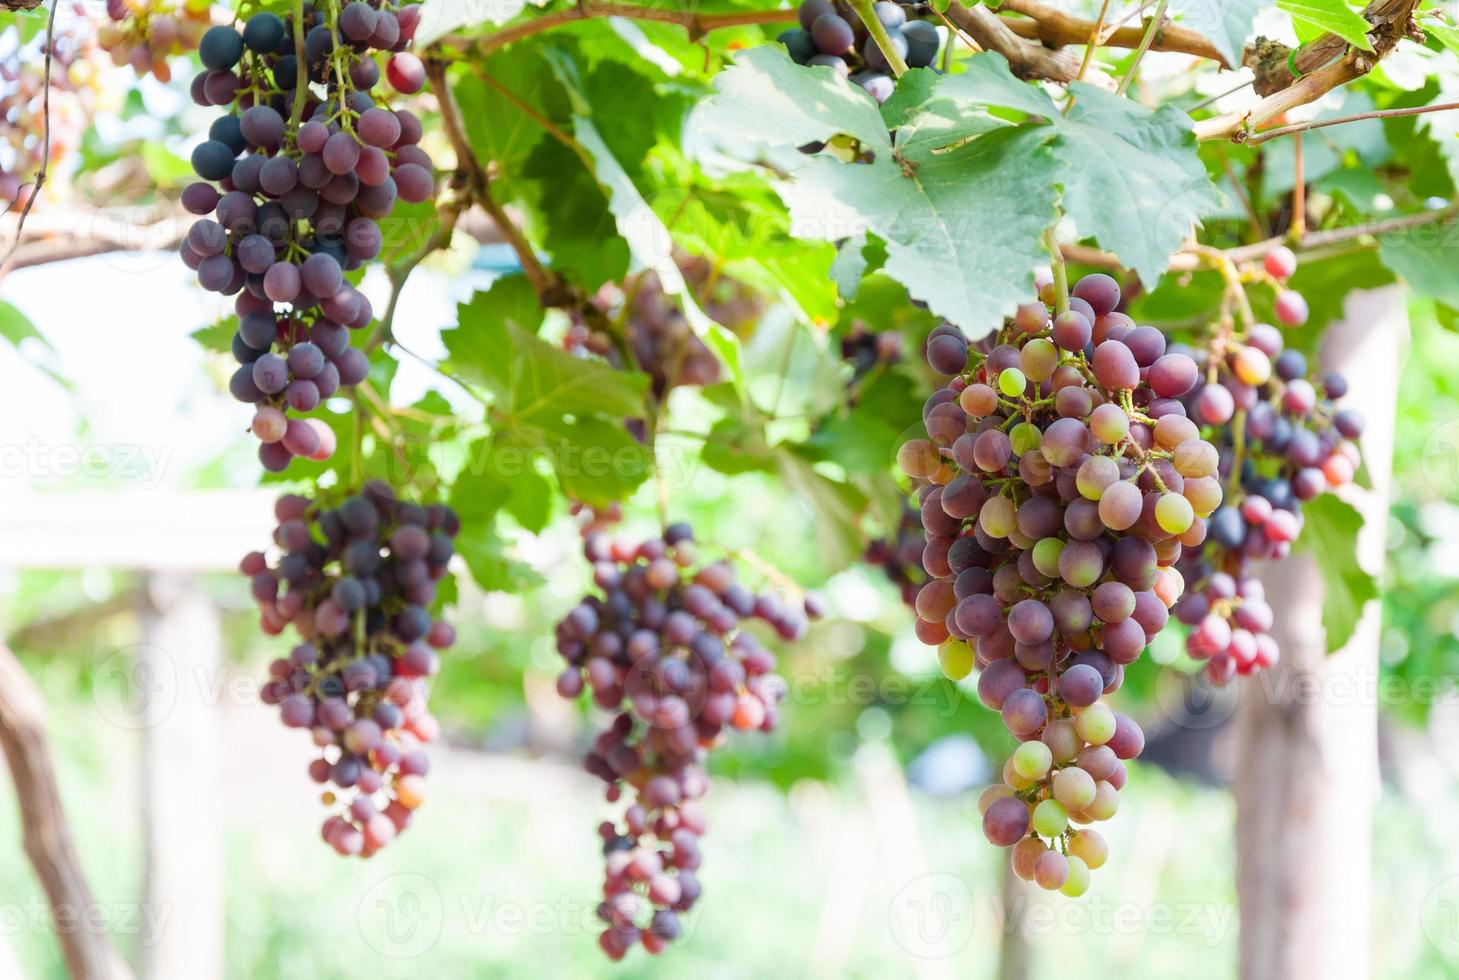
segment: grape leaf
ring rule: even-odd
[[[1459,307],[1459,278],[1455,274],[1454,252],[1459,245],[1459,222],[1450,221],[1442,224],[1429,223],[1379,236],[1379,256],[1384,266],[1405,280],[1416,293],[1433,298],[1448,306]]]
[[[568,103],[561,86],[551,73],[541,71],[542,45],[531,38],[469,63],[452,68],[449,78],[450,89],[458,104],[471,148],[482,162],[497,162],[500,179],[507,183],[517,180],[537,143],[546,137],[546,130],[532,113],[552,121],[563,121],[568,113]],[[517,99],[509,99],[500,88],[510,90]],[[497,85],[488,84],[485,77],[490,77]]]
[[[1351,638],[1366,603],[1380,595],[1376,581],[1358,565],[1353,544],[1364,522],[1362,515],[1349,504],[1332,494],[1323,494],[1303,505],[1304,525],[1294,548],[1312,556],[1324,580],[1323,617],[1328,652],[1340,649]]]
[[[1207,37],[1222,55],[1230,67],[1238,67],[1246,40],[1251,36],[1255,18],[1262,0],[1175,0],[1170,5],[1171,14],[1183,25]]]
[[[1354,10],[1343,0],[1277,0],[1276,6],[1291,15],[1299,27],[1304,25],[1317,32],[1334,34],[1361,50],[1372,51],[1373,47],[1367,35],[1372,25]]]
[[[573,153],[557,141],[546,140],[539,143],[525,163],[522,175],[533,179],[529,196],[538,220],[534,228],[544,250],[552,257],[554,270],[591,292],[606,282],[619,280],[628,271],[629,255],[627,244],[617,234],[616,224],[602,189]]]
[[[1171,104],[1154,111],[1086,83],[1071,85],[1076,100],[1066,120],[1056,123],[1055,152],[1061,162],[1065,185],[1065,209],[1075,220],[1082,235],[1092,235],[1103,247],[1116,253],[1147,284],[1155,284],[1164,272],[1171,254],[1180,246],[1203,214],[1220,204],[1220,196],[1197,155],[1189,115]]]
[[[521,276],[499,278],[487,292],[477,292],[471,301],[458,307],[458,327],[442,332],[442,339],[449,353],[451,366],[468,378],[481,382],[497,396],[496,408],[510,421],[522,423],[574,414],[601,415],[618,418],[637,417],[643,413],[643,395],[649,379],[640,373],[617,370],[604,362],[578,358],[535,336],[543,315],[533,292]]]
[[[549,62],[573,103],[573,128],[579,144],[595,163],[597,179],[607,192],[610,210],[615,217],[619,233],[627,243],[631,254],[640,263],[655,272],[665,293],[678,299],[685,316],[697,335],[721,360],[735,385],[743,387],[739,340],[734,334],[708,317],[700,308],[673,256],[668,231],[594,122],[592,106],[584,92],[572,62],[560,51],[549,51]]]
[[[0,336],[17,348],[23,340],[29,339],[37,341],[48,349],[54,350],[49,342],[40,332],[26,315],[10,303],[0,300]]]

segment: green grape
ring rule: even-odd
[[[972,671],[975,660],[974,652],[968,643],[955,637],[951,637],[939,645],[938,652],[939,663],[944,674],[951,680],[958,681],[967,677]]]
[[[1107,820],[1113,817],[1118,810],[1119,800],[1117,792],[1111,784],[1102,781],[1097,784],[1095,801],[1085,808],[1084,812],[1095,820]]]
[[[1063,833],[1068,825],[1068,812],[1064,806],[1055,799],[1046,799],[1039,803],[1033,811],[1032,824],[1035,831],[1044,837],[1055,837]]]
[[[1042,779],[1048,772],[1052,765],[1052,752],[1042,741],[1029,741],[1019,745],[1012,756],[1014,770],[1026,778],[1035,780]],[[1091,779],[1091,799],[1093,799],[1093,784]]]
[[[1090,870],[1081,858],[1072,855],[1066,858],[1068,869],[1066,879],[1060,889],[1062,893],[1070,897],[1079,897],[1087,891],[1090,883]]]
[[[1181,494],[1172,492],[1161,495],[1155,507],[1155,515],[1158,525],[1167,532],[1174,535],[1184,533],[1191,525],[1195,516],[1194,510],[1189,500]]]
[[[1075,719],[1075,731],[1089,745],[1103,745],[1113,737],[1117,721],[1112,711],[1102,703],[1096,703],[1083,710]]]
[[[1010,367],[1003,370],[999,375],[997,381],[999,390],[1006,396],[1010,398],[1021,397],[1025,391],[1027,380],[1023,372],[1017,368]]]
[[[1038,541],[1032,552],[1034,566],[1041,573],[1051,578],[1059,578],[1059,558],[1065,547],[1065,542],[1059,538],[1047,537]]]
[[[1033,424],[1023,422],[1015,426],[1009,434],[1012,447],[1015,454],[1021,456],[1039,447],[1042,439],[1041,431]]]

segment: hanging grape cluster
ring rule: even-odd
[[[404,830],[423,801],[428,760],[422,747],[439,733],[437,722],[427,709],[425,681],[439,670],[439,653],[455,642],[454,628],[430,615],[439,580],[445,576],[459,526],[455,513],[441,505],[422,506],[397,499],[390,485],[371,481],[358,494],[315,498],[287,494],[276,502],[275,558],[253,551],[240,562],[260,609],[263,632],[277,636],[291,624],[300,641],[286,658],[274,661],[261,693],[264,703],[277,706],[284,726],[310,730],[322,754],[309,765],[310,778],[327,788],[322,799],[332,812],[322,826],[322,838],[341,855],[370,856]]]
[[[921,587],[928,579],[921,564],[926,542],[918,513],[909,506],[904,506],[898,526],[892,536],[869,540],[863,559],[868,564],[879,567],[898,590],[904,604],[913,610]]]
[[[373,52],[392,52],[386,71],[393,88],[406,94],[421,89],[422,63],[406,50],[420,21],[420,7],[329,1],[306,8],[302,25],[267,11],[253,14],[242,27],[217,26],[204,33],[198,51],[206,70],[193,79],[192,96],[199,105],[229,107],[191,154],[194,171],[204,180],[184,189],[182,205],[203,218],[189,228],[180,255],[206,289],[237,296],[238,329],[232,349],[239,366],[229,383],[236,399],[258,406],[252,424],[264,468],[281,472],[294,456],[327,459],[335,449],[335,435],[322,420],[288,415],[310,412],[341,388],[358,384],[369,373],[366,352],[351,345],[350,330],[366,327],[374,316],[369,300],[343,277],[380,253],[383,239],[378,221],[390,215],[398,200],[415,203],[429,199],[435,189],[431,159],[418,145],[423,129],[414,113],[377,103],[374,91],[382,73]]]
[[[874,331],[862,321],[856,320],[840,340],[840,351],[842,359],[853,366],[852,384],[858,381],[879,366],[891,365],[901,361],[903,354],[902,336],[896,330]]]
[[[794,606],[769,593],[757,595],[738,582],[727,561],[701,565],[689,526],[670,524],[661,537],[637,543],[610,536],[599,520],[585,527],[584,549],[597,591],[583,599],[556,627],[556,646],[567,665],[556,682],[559,695],[574,700],[587,691],[595,708],[615,714],[612,723],[596,737],[585,761],[586,770],[606,783],[609,803],[628,799],[620,820],[604,822],[599,828],[605,860],[602,949],[612,960],[620,959],[636,944],[655,954],[682,933],[680,918],[699,898],[700,839],[708,825],[702,799],[708,788],[704,757],[731,730],[770,732],[775,728],[782,685],[774,673],[776,658],[742,623],[751,619],[762,621],[786,642],[799,639],[819,610],[814,598]]]
[[[857,14],[846,0],[804,0],[796,11],[800,27],[783,32],[777,40],[785,46],[792,60],[801,65],[827,67],[861,87],[880,103],[885,102],[895,89],[896,82],[890,63]],[[940,45],[938,30],[927,20],[909,20],[905,5],[880,0],[872,6],[876,17],[885,29],[893,47],[910,68],[929,67],[935,63]]]
[[[917,636],[938,647],[942,668],[956,680],[979,668],[978,693],[1021,744],[981,803],[985,836],[994,844],[1014,848],[1013,869],[1045,887],[1081,895],[1106,852],[1097,833],[1072,827],[1112,817],[1125,776],[1123,761],[1139,755],[1145,738],[1136,723],[1099,700],[1122,685],[1124,670],[1163,627],[1184,585],[1174,566],[1184,547],[1201,542],[1203,522],[1221,503],[1217,450],[1201,438],[1179,399],[1198,383],[1198,365],[1184,353],[1167,352],[1164,335],[1115,311],[1121,292],[1113,278],[1096,274],[1079,281],[1065,311],[1055,312],[1057,285],[1041,282],[1041,300],[1022,305],[997,334],[974,347],[950,324],[930,334],[925,354],[933,370],[952,377],[924,405],[927,438],[908,440],[898,452],[905,473],[924,484],[917,495],[926,539],[922,565],[932,577],[917,594]]]
[[[1205,543],[1184,555],[1180,567],[1190,587],[1174,611],[1178,619],[1192,628],[1185,643],[1188,654],[1205,663],[1206,677],[1218,684],[1272,665],[1281,653],[1270,631],[1275,616],[1255,575],[1258,561],[1286,558],[1302,529],[1302,503],[1351,482],[1361,462],[1356,442],[1365,426],[1360,413],[1336,406],[1349,387],[1341,375],[1329,372],[1315,384],[1309,380],[1307,358],[1299,351],[1286,348],[1279,328],[1256,322],[1239,334],[1216,333],[1209,348],[1199,352],[1204,381],[1186,397],[1190,412],[1221,450],[1221,476],[1229,490],[1224,505],[1210,516]],[[1305,298],[1283,284],[1296,268],[1295,255],[1281,247],[1265,257],[1265,273],[1279,285],[1277,313],[1284,325],[1297,326],[1307,318]]]
[[[53,38],[45,34],[30,43],[8,46],[0,58],[0,212],[24,210],[34,192],[36,175],[45,164],[53,173],[66,167],[78,151],[105,86],[96,54],[96,36],[82,3],[72,3],[65,30],[58,30]],[[50,49],[49,159],[46,152],[46,46]]]
[[[131,66],[139,76],[150,74],[161,82],[167,83],[172,77],[168,59],[197,49],[203,35],[211,25],[211,0],[106,0],[106,10],[109,20],[98,29],[98,44],[110,54],[112,63],[117,67]]]

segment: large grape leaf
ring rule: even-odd
[[[1250,37],[1257,12],[1262,5],[1260,0],[1175,0],[1169,6],[1170,12],[1182,25],[1208,37],[1233,69],[1241,64],[1241,56],[1246,40]]]
[[[448,81],[458,105],[471,147],[482,162],[494,161],[503,181],[513,182],[524,168],[536,144],[549,136],[534,114],[558,124],[566,119],[570,108],[565,93],[553,74],[542,70],[543,46],[531,38],[482,58],[453,67]],[[516,98],[509,98],[501,89],[509,90]]]
[[[544,140],[538,144],[526,162],[523,175],[533,179],[528,197],[537,218],[534,227],[543,249],[551,256],[554,271],[593,292],[604,283],[621,279],[628,270],[629,254],[627,245],[617,233],[616,223],[602,189],[580,160],[566,147],[554,140]]]
[[[1301,534],[1295,544],[1296,550],[1311,554],[1324,580],[1323,617],[1328,652],[1340,649],[1352,636],[1365,604],[1379,595],[1376,581],[1358,565],[1353,544],[1364,522],[1361,514],[1348,503],[1331,494],[1323,494],[1304,505],[1303,513],[1305,520]]]
[[[837,241],[873,232],[887,242],[886,272],[906,285],[911,295],[976,336],[992,328],[1029,292],[1031,271],[1044,260],[1038,239],[1052,222],[1059,191],[1081,231],[1117,253],[1149,283],[1156,280],[1201,213],[1220,201],[1197,156],[1189,119],[1174,108],[1154,112],[1088,86],[1079,86],[1077,103],[1067,119],[1044,92],[1013,77],[1003,56],[991,52],[967,59],[965,72],[915,86],[923,100],[911,105],[912,94],[889,101],[885,119],[874,120],[872,99],[829,71],[796,67],[782,50],[769,46],[745,54],[716,81],[717,93],[702,111],[705,128],[734,140],[796,146],[851,136],[862,151],[852,163],[826,152],[804,158],[783,190],[798,234]],[[887,124],[898,125],[894,143],[884,130]]]
[[[1147,284],[1158,282],[1171,255],[1192,232],[1202,215],[1219,205],[1221,198],[1196,153],[1190,118],[1183,110],[1168,104],[1153,112],[1135,102],[1083,83],[1071,85],[1076,100],[1066,120],[1055,116],[1057,135],[1053,144],[1064,174],[1065,211],[1075,219],[1081,235],[1090,235],[1115,254]]]

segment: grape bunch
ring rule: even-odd
[[[422,746],[438,735],[438,724],[426,708],[426,680],[439,670],[439,652],[454,643],[455,629],[430,615],[439,581],[446,573],[459,525],[455,513],[441,505],[422,506],[399,500],[387,483],[370,482],[358,493],[330,498],[285,495],[276,502],[275,559],[254,551],[240,562],[260,609],[263,632],[277,636],[291,623],[300,640],[288,657],[273,661],[261,693],[264,703],[277,706],[284,726],[310,730],[321,755],[309,764],[309,777],[324,787],[323,802],[334,811],[322,824],[322,838],[341,855],[370,856],[405,830],[424,798],[424,778],[430,765]]]
[[[52,38],[44,33],[29,43],[7,44],[0,56],[0,212],[24,210],[35,190],[35,176],[45,162],[46,98],[45,50],[48,45],[52,56],[50,75],[50,135],[49,168],[54,172],[65,168],[78,151],[104,88],[104,67],[96,56],[96,36],[82,3],[72,3],[65,27]]]
[[[1225,503],[1210,516],[1204,544],[1184,555],[1180,567],[1191,588],[1175,608],[1176,618],[1192,628],[1185,643],[1188,654],[1205,664],[1207,679],[1219,684],[1274,664],[1281,651],[1269,632],[1275,618],[1256,573],[1258,561],[1286,558],[1303,527],[1302,503],[1352,481],[1362,460],[1356,442],[1365,427],[1360,413],[1336,405],[1349,388],[1343,376],[1329,372],[1315,383],[1309,379],[1307,359],[1300,351],[1285,348],[1280,329],[1257,322],[1238,335],[1217,332],[1208,349],[1197,353],[1204,369],[1203,382],[1186,397],[1190,412],[1221,451],[1221,476],[1229,489]],[[1305,319],[1306,303],[1299,293],[1284,289],[1278,292],[1278,317],[1290,326]],[[1284,247],[1266,257],[1266,273],[1283,282],[1295,268],[1296,258]]]
[[[856,84],[882,104],[891,96],[896,84],[891,65],[856,13],[845,0],[803,0],[797,11],[799,27],[785,31],[776,39],[785,46],[795,64],[810,66],[825,66]],[[879,0],[874,6],[875,15],[888,34],[893,47],[911,69],[934,65],[940,46],[940,38],[936,28],[927,20],[908,20],[906,8],[896,3]]]
[[[106,10],[109,20],[98,29],[98,44],[110,54],[113,65],[119,68],[130,65],[138,75],[152,74],[158,81],[166,83],[173,77],[167,58],[196,50],[203,35],[211,25],[211,0],[106,0]]]
[[[343,277],[379,254],[383,242],[379,221],[390,215],[398,200],[419,204],[434,193],[433,162],[418,145],[423,129],[414,113],[378,104],[373,94],[382,73],[373,51],[393,51],[385,71],[396,91],[411,93],[421,88],[421,61],[405,50],[420,21],[419,5],[377,7],[364,1],[325,0],[306,8],[302,25],[267,11],[254,14],[242,27],[216,26],[204,33],[198,51],[206,70],[193,79],[192,96],[199,105],[229,107],[191,154],[193,169],[203,180],[184,189],[182,205],[202,218],[189,228],[180,255],[204,288],[237,297],[238,330],[231,347],[239,365],[228,386],[236,399],[257,406],[252,425],[265,469],[283,471],[294,456],[327,459],[334,450],[335,436],[321,420],[289,416],[310,412],[340,389],[364,381],[369,367],[365,351],[350,345],[350,330],[366,327],[374,316],[369,300]]]
[[[1205,520],[1221,503],[1217,450],[1201,438],[1179,399],[1198,383],[1198,368],[1191,356],[1167,351],[1164,335],[1115,311],[1121,293],[1114,279],[1098,273],[1078,281],[1064,311],[1050,310],[1058,289],[1044,276],[1038,301],[1023,304],[996,335],[972,347],[957,328],[946,323],[931,332],[925,354],[934,371],[952,378],[925,402],[926,437],[907,441],[897,453],[902,470],[923,484],[917,495],[926,541],[922,565],[931,577],[916,596],[917,636],[937,648],[942,670],[957,681],[979,668],[978,695],[1021,743],[981,802],[984,833],[993,844],[1013,848],[1013,870],[1049,889],[1080,895],[1107,852],[1097,832],[1074,827],[1113,816],[1125,778],[1124,762],[1143,751],[1144,736],[1135,721],[1108,708],[1100,697],[1121,687],[1125,669],[1163,627],[1184,585],[1174,566],[1185,547],[1200,544]]]
[[[612,538],[598,523],[585,528],[584,549],[597,591],[583,599],[556,627],[556,646],[567,665],[556,681],[559,695],[571,700],[588,691],[595,707],[614,714],[612,723],[596,737],[584,763],[588,772],[605,782],[610,804],[629,796],[620,820],[600,825],[605,865],[600,946],[610,959],[620,960],[636,943],[656,954],[682,933],[679,916],[691,909],[699,897],[700,838],[708,825],[702,799],[708,788],[704,757],[729,729],[771,731],[776,725],[781,682],[774,674],[776,658],[741,622],[753,618],[767,624],[782,640],[798,640],[820,611],[813,597],[794,607],[772,594],[755,594],[738,582],[728,562],[700,564],[691,529],[683,523],[668,526],[661,537],[638,543]]]
[[[660,402],[674,386],[709,386],[721,380],[721,363],[699,338],[675,298],[665,292],[657,275],[647,271],[625,291],[615,286],[604,287],[592,301],[593,313],[607,319],[622,319],[626,339],[636,367],[650,376],[653,394]],[[762,306],[742,284],[723,277],[712,277],[707,262],[687,262],[682,266],[685,277],[703,299],[704,311],[710,318],[730,328],[755,320]],[[563,348],[580,356],[598,356],[621,368],[625,366],[608,330],[590,325],[580,311],[574,311],[575,321],[563,338]]]
[[[880,567],[886,576],[898,589],[904,604],[915,611],[919,590],[928,578],[921,564],[926,542],[918,513],[904,504],[899,524],[893,536],[869,540],[862,560],[868,564]]]
[[[888,365],[898,363],[903,355],[903,344],[901,335],[894,330],[874,331],[868,328],[864,322],[856,320],[840,340],[840,351],[842,359],[850,363],[853,369],[852,384],[858,381],[880,365]]]

